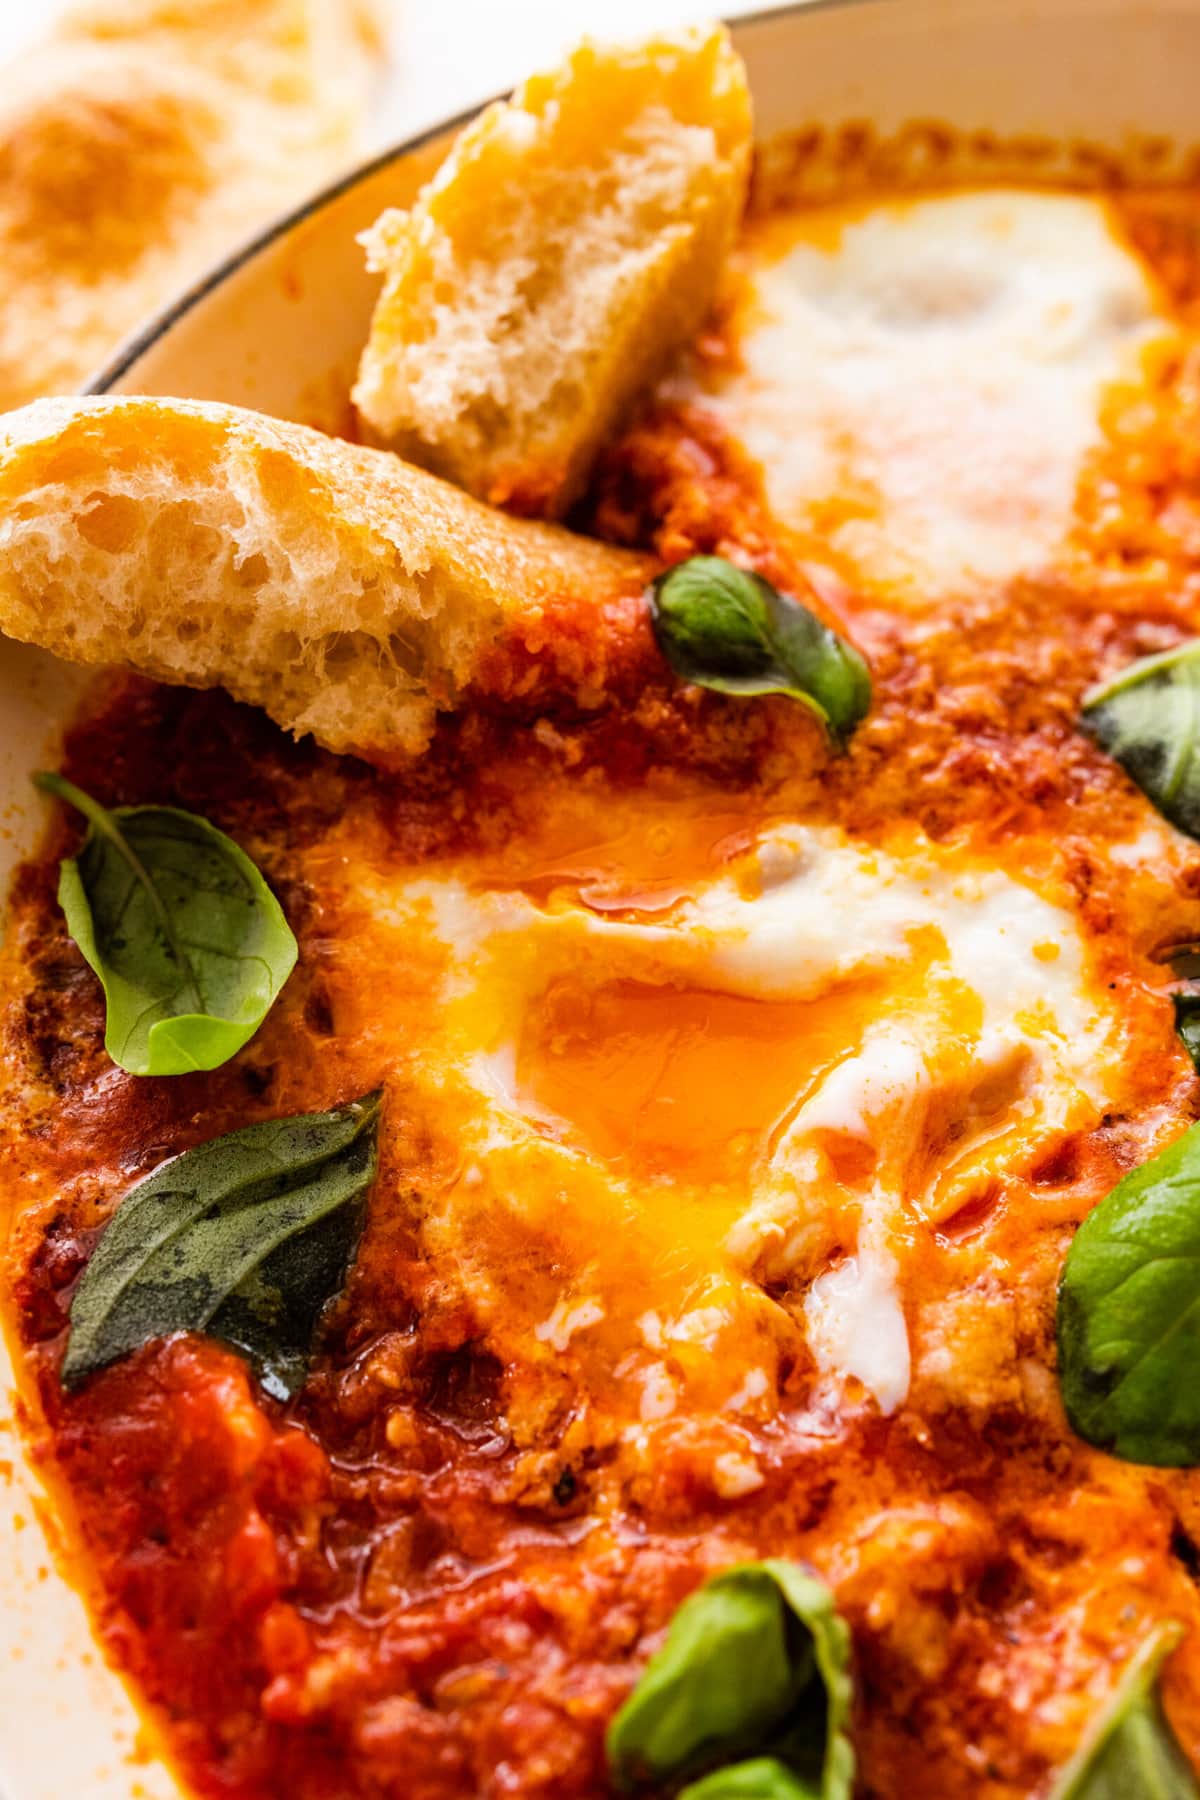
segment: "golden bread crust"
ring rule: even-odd
[[[0,312],[0,408],[79,387],[134,327],[251,231],[329,175],[351,154],[376,65],[378,46],[367,5],[328,0],[202,0],[194,7],[157,0],[115,0],[72,15],[54,39],[11,69],[0,116],[0,253],[7,277]]]
[[[384,6],[367,0],[256,0],[248,7],[243,0],[92,0],[70,9],[61,27],[61,39],[117,46],[181,60],[257,90],[275,102],[315,107],[330,118],[348,76],[357,88],[361,58],[382,55]],[[354,107],[353,94],[343,88],[340,99]]]
[[[750,159],[751,108],[744,70],[723,28],[710,24],[620,49],[583,43],[559,69],[531,78],[510,101],[491,106],[463,131],[442,168],[409,212],[387,211],[365,238],[370,265],[385,277],[354,395],[371,430],[406,455],[491,501],[524,512],[559,515],[580,491],[596,452],[673,352],[690,338],[708,310],[743,208]]]
[[[508,637],[535,645],[556,609],[583,609],[596,622],[606,604],[641,593],[649,570],[644,559],[539,523],[511,520],[386,452],[354,446],[300,426],[206,403],[112,398],[40,401],[0,422],[0,630],[84,664],[120,663],[164,681],[227,689],[297,734],[309,732],[329,748],[377,754],[418,751],[428,741],[438,707],[453,705]]]

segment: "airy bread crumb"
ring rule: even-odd
[[[331,747],[380,756],[423,749],[440,707],[452,707],[478,674],[483,661],[509,634],[527,644],[554,633],[549,617],[564,602],[596,607],[641,593],[648,575],[646,560],[543,524],[510,519],[386,452],[354,446],[300,426],[208,403],[111,398],[41,401],[0,420],[0,630],[84,664],[122,664],[166,682],[227,688],[235,697],[262,706],[281,726]]]
[[[385,277],[353,397],[368,427],[403,454],[490,501],[520,512],[559,516],[582,487],[597,450],[674,350],[689,339],[708,311],[744,205],[751,149],[751,111],[745,72],[722,27],[710,24],[621,49],[583,43],[558,70],[531,78],[510,101],[492,106],[462,132],[443,167],[408,212],[388,210],[365,236],[369,265]]]

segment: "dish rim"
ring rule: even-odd
[[[100,397],[113,391],[127,373],[171,330],[222,285],[256,257],[361,184],[374,178],[393,163],[405,160],[449,134],[460,131],[489,106],[510,97],[513,89],[493,92],[370,156],[255,233],[127,337],[80,391],[84,397]],[[780,4],[758,7],[746,13],[718,16],[731,34],[795,14],[810,15],[880,4],[880,0],[780,0]]]

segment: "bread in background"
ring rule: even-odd
[[[361,415],[378,438],[479,496],[520,512],[559,516],[581,489],[598,449],[676,348],[693,335],[709,308],[744,205],[751,146],[751,107],[744,69],[723,28],[712,24],[622,48],[583,43],[558,70],[529,79],[510,101],[493,105],[461,133],[446,162],[409,211],[388,210],[365,237],[369,264],[385,276],[354,394]]]
[[[34,396],[76,390],[132,330],[256,228],[338,172],[354,153],[382,60],[373,0],[99,0],[70,14],[49,42],[6,68],[0,115],[0,409]]]
[[[509,518],[394,456],[230,406],[139,398],[43,400],[0,420],[0,631],[86,665],[121,664],[168,683],[226,687],[235,697],[262,706],[281,726],[331,747],[382,757],[423,749],[439,709],[455,705],[501,646],[511,643],[521,684],[560,638],[564,687],[584,705],[603,689],[606,608],[626,599],[638,607],[650,570],[644,559],[552,526]]]

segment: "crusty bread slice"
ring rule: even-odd
[[[371,0],[97,0],[64,22],[53,39],[7,70],[0,112],[0,408],[80,386],[133,328],[250,232],[338,170],[353,154],[380,59]]]
[[[644,559],[539,523],[513,520],[393,456],[226,406],[136,398],[42,401],[0,419],[0,630],[84,664],[123,664],[167,682],[227,688],[297,734],[309,732],[330,748],[379,756],[422,749],[440,707],[451,707],[507,638],[536,657],[539,645],[554,639],[553,614],[592,609],[597,625],[612,602],[641,594],[649,572]],[[596,679],[583,658],[574,671],[580,684]]]
[[[202,66],[278,104],[315,109],[314,129],[332,126],[344,136],[356,128],[363,97],[363,53],[374,68],[382,46],[382,32],[392,9],[392,0],[268,0],[74,0],[58,27],[59,41],[83,41],[148,52]],[[347,109],[352,117],[337,119]]]
[[[672,352],[692,335],[708,310],[744,204],[751,145],[751,111],[744,70],[722,27],[707,25],[624,49],[583,44],[560,69],[529,80],[509,102],[492,106],[463,131],[442,168],[408,212],[388,210],[365,237],[369,264],[385,276],[354,397],[368,428],[405,455],[484,498],[522,512],[558,516],[579,492],[598,448]]]

